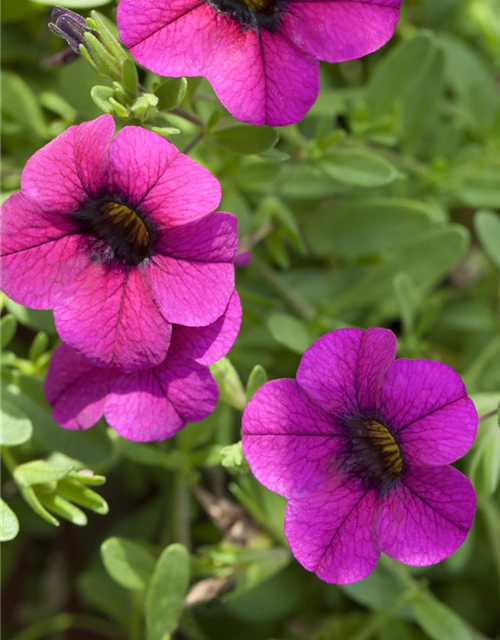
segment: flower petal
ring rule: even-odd
[[[293,379],[281,379],[269,382],[259,389],[245,409],[243,417],[243,446],[246,457],[256,478],[266,487],[286,497],[306,495],[327,484],[332,473],[336,454],[345,442],[343,428],[337,425],[331,417],[310,400]]]
[[[169,355],[163,364],[151,369],[121,376],[116,380],[106,403],[105,415],[109,423],[121,436],[134,441],[143,442],[161,440],[171,437],[189,421],[198,421],[210,414],[216,406],[218,395],[218,388],[208,368],[187,359]]]
[[[170,343],[171,326],[162,316],[151,296],[146,272],[117,263],[101,264],[94,261],[80,279],[77,292],[54,310],[57,329],[61,339],[99,366],[114,367],[129,371],[155,366],[164,360]]]
[[[400,0],[349,0],[330,2],[301,0],[287,4],[287,13],[284,19],[283,31],[299,48],[318,59],[333,63],[356,59],[376,51],[392,37],[399,18]]]
[[[377,502],[376,492],[362,487],[351,480],[341,481],[336,475],[323,492],[301,498],[292,498],[288,503],[285,518],[285,533],[294,556],[307,570],[315,573],[324,581],[337,584],[348,584],[363,579],[373,571],[378,560],[380,553],[374,531]]]
[[[168,230],[161,237],[156,248],[158,252],[172,257],[205,262],[232,262],[238,248],[237,219],[233,214],[221,212],[214,212],[197,219]]]
[[[178,325],[174,327],[170,350],[175,351],[204,365],[209,365],[219,360],[226,355],[233,345],[239,332],[242,315],[242,310],[238,293],[234,291],[224,314],[213,323],[204,327],[187,327]]]
[[[103,415],[106,396],[118,372],[112,369],[100,369],[63,343],[55,352],[50,363],[45,384],[45,392],[48,402],[53,406],[53,417],[55,421],[66,429],[77,430],[88,429],[98,422]]]
[[[446,466],[440,467],[429,467],[425,466],[412,468],[407,471],[401,482],[394,486],[382,500],[378,518],[377,529],[381,550],[390,556],[404,563],[416,566],[425,566],[439,562],[453,553],[464,541],[472,525],[476,504],[476,499],[473,487],[468,479],[454,468]]]
[[[149,69],[164,76],[205,76],[212,85],[220,100],[235,118],[255,124],[283,125],[300,120],[316,99],[319,89],[318,62],[299,49],[287,38],[278,33],[269,33],[263,29],[258,35],[254,29],[242,29],[238,22],[218,12],[207,3],[164,3],[154,0],[145,12],[143,4],[137,0],[119,4],[118,23],[121,35],[136,60]]]
[[[2,206],[2,236],[1,243],[2,265],[2,287],[4,292],[14,300],[29,307],[45,309],[50,308],[72,290],[74,281],[88,264],[88,258],[79,251],[79,240],[72,222],[58,215],[43,211],[37,204],[19,192],[8,198]]]
[[[366,331],[355,329],[342,329],[329,333],[318,340],[304,353],[297,372],[297,381],[303,390],[324,409],[338,416],[347,415],[373,408],[388,371],[395,358],[397,345],[395,335],[387,329],[373,328]]]
[[[109,149],[114,130],[114,122],[111,115],[103,115],[95,120],[71,127],[37,152],[28,160],[22,175],[22,191],[29,197],[34,200],[44,209],[54,213],[67,214],[78,210],[82,204],[95,197],[99,196],[105,187],[107,178]]]
[[[234,289],[234,266],[230,263],[213,263],[179,260],[165,256],[158,255],[153,258],[154,265],[148,270],[154,298],[164,316],[170,323],[191,326],[206,326],[216,321],[224,313]]]
[[[220,183],[206,169],[178,151],[174,145],[159,135],[140,127],[127,126],[119,132],[111,144],[110,163],[109,192],[126,202],[130,207],[135,208],[156,225],[161,238],[161,233],[164,229],[191,221],[216,209],[221,199]]]
[[[458,374],[445,364],[426,360],[399,359],[392,365],[386,378],[378,403],[378,409],[393,433],[396,433],[405,457],[433,465],[447,464],[463,456],[471,446],[476,434],[478,417],[473,404],[467,397],[466,388]]]

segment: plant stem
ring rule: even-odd
[[[483,422],[487,420],[496,416],[498,416],[497,415],[499,411],[498,409],[495,409],[487,413],[480,417],[479,418],[479,423]]]
[[[1,455],[4,462],[7,468],[12,475],[17,466],[18,466],[16,461],[10,450],[7,446],[1,446]]]
[[[186,154],[190,152],[203,138],[205,136],[205,132],[204,131],[200,131],[195,137],[182,151],[182,153]]]
[[[170,110],[170,114],[171,113],[188,121],[200,127],[205,128],[205,123],[201,119],[194,115],[188,112],[181,108],[175,108]]]

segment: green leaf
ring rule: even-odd
[[[311,345],[312,341],[309,331],[304,323],[293,316],[286,314],[274,314],[269,317],[267,322],[270,333],[277,342],[290,350],[302,355],[307,348]]]
[[[33,510],[40,517],[50,524],[54,526],[59,526],[59,521],[48,512],[45,508],[40,501],[33,488],[34,487],[22,487],[21,485],[20,490],[21,494],[27,503]]]
[[[98,494],[73,478],[66,477],[57,484],[57,493],[61,496],[81,506],[101,515],[106,515],[109,511],[109,507],[106,501]]]
[[[414,605],[414,612],[416,621],[427,635],[434,640],[473,640],[473,637],[464,621],[448,606],[429,595],[422,595],[415,600]]]
[[[32,434],[32,422],[19,407],[12,403],[9,398],[2,394],[1,412],[2,424],[0,431],[0,444],[7,446],[13,446],[20,445],[29,440]]]
[[[262,153],[275,146],[278,141],[279,136],[276,130],[268,127],[257,127],[250,125],[238,125],[221,130],[212,132],[212,139],[218,144],[226,149],[238,154],[246,155]]]
[[[346,185],[370,188],[385,186],[396,180],[399,175],[398,171],[391,163],[380,156],[365,149],[336,149],[320,160],[318,164],[325,173],[332,178]]]
[[[247,402],[249,402],[258,389],[265,384],[268,380],[268,376],[266,370],[260,365],[255,365],[251,372],[247,382],[246,391]]]
[[[159,111],[167,111],[179,106],[186,96],[188,86],[188,82],[186,78],[182,77],[180,78],[169,78],[155,89],[154,93],[159,98],[158,107]]]
[[[143,546],[139,544],[123,538],[113,537],[105,541],[101,547],[101,556],[105,567],[111,577],[124,588],[132,590],[144,590],[150,582],[155,566],[155,560],[153,554]]]
[[[220,399],[237,409],[243,409],[246,404],[246,395],[240,378],[235,368],[226,356],[219,361],[211,365],[210,369],[219,387],[220,395]]]
[[[86,9],[98,7],[103,6],[110,3],[112,0],[64,0],[64,7],[70,9]],[[30,0],[34,3],[46,5],[53,6],[54,4],[53,0]]]
[[[396,102],[404,98],[409,92],[422,71],[426,61],[432,56],[435,46],[435,38],[431,32],[423,31],[410,40],[404,41],[397,45],[392,50],[378,65],[372,75],[368,86],[367,97],[372,113],[375,118],[392,108]]]
[[[91,95],[92,99],[97,106],[105,113],[110,114],[114,112],[114,106],[109,100],[114,97],[114,90],[113,88],[100,85],[97,85],[91,88]]]
[[[474,224],[476,232],[485,251],[496,266],[500,269],[500,215],[490,211],[479,211],[474,218]]]
[[[338,202],[320,211],[309,214],[305,222],[304,229],[305,236],[313,252],[317,255],[327,257],[351,258],[370,257],[392,249],[396,249],[405,242],[410,241],[419,233],[431,227],[433,211],[428,205],[412,200],[384,197],[364,198],[355,198]]]
[[[1,78],[2,108],[13,120],[21,125],[26,133],[37,140],[46,140],[50,139],[50,133],[45,121],[44,115],[39,105],[37,97],[28,84],[19,76],[13,73],[4,70]]]
[[[9,345],[11,341],[14,337],[17,329],[17,322],[15,317],[11,314],[7,314],[1,319],[0,324],[0,333],[1,337],[0,344],[1,348],[4,349]]]
[[[58,481],[64,478],[73,470],[73,466],[67,465],[56,464],[43,460],[36,460],[21,465],[16,468],[13,475],[17,483],[25,487],[29,487],[38,484],[45,484]]]
[[[3,542],[9,541],[15,538],[19,532],[19,523],[16,515],[6,503],[0,498],[0,541]]]
[[[47,349],[49,344],[49,340],[48,336],[45,332],[41,331],[35,337],[30,347],[29,354],[29,359],[35,364],[44,353]]]
[[[414,329],[414,322],[415,304],[413,292],[414,288],[413,284],[407,273],[400,272],[393,278],[393,285],[397,301],[400,309],[403,326],[406,334],[412,334]]]
[[[189,585],[190,569],[189,553],[183,545],[173,544],[164,550],[156,564],[146,600],[146,613],[147,635],[148,640],[168,640],[178,627],[183,607],[183,602]]]
[[[36,330],[43,330],[52,335],[56,334],[55,326],[52,312],[49,311],[28,309],[7,298],[6,303],[7,308],[16,318],[20,324],[29,328]]]
[[[88,522],[86,514],[80,509],[57,494],[42,492],[36,489],[35,490],[41,503],[48,509],[60,517],[65,519],[78,526],[86,526]]]

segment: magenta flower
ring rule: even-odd
[[[223,314],[234,291],[234,268],[232,261],[237,249],[237,226],[235,217],[227,213],[212,212],[218,205],[221,195],[219,183],[209,172],[180,152],[169,142],[153,132],[137,127],[124,127],[113,140],[114,124],[112,116],[104,115],[94,121],[70,128],[35,154],[27,163],[22,176],[21,191],[10,197],[3,206],[3,290],[12,299],[29,307],[40,309],[54,308],[57,331],[66,343],[99,366],[135,370],[157,365],[164,361],[169,348],[173,324],[197,327],[210,325]]]
[[[399,18],[400,0],[169,0],[120,0],[117,18],[121,38],[138,62],[155,73],[165,76],[205,76],[212,85],[220,100],[235,118],[255,124],[286,125],[300,121],[315,101],[319,90],[319,60],[335,63],[362,57],[380,48],[392,36]]]
[[[46,396],[53,409],[54,420],[67,429],[82,430],[92,427],[104,415],[109,425],[123,437],[138,442],[161,440],[171,437],[187,423],[201,420],[210,414],[216,406],[218,395],[218,387],[207,366],[223,357],[230,349],[238,333],[241,319],[241,306],[236,291],[232,296],[226,312],[213,324],[203,328],[174,327],[170,349],[163,363],[153,368],[129,373],[110,368],[99,368],[64,344],[57,349],[50,364],[45,387]]]
[[[463,543],[472,524],[476,502],[473,487],[466,477],[448,465],[465,454],[474,440],[478,420],[476,411],[459,376],[445,364],[424,360],[395,360],[397,340],[391,331],[376,328],[365,331],[354,329],[337,330],[319,339],[304,354],[295,379],[272,380],[259,390],[246,408],[243,419],[243,449],[255,476],[266,487],[288,498],[285,522],[285,532],[293,553],[301,564],[327,582],[343,584],[363,579],[373,570],[382,552],[406,564],[424,566],[438,562],[449,556]]]

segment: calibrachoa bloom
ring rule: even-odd
[[[3,206],[3,290],[9,297],[26,306],[39,309],[53,308],[57,330],[64,341],[99,366],[135,370],[154,366],[163,362],[168,352],[173,324],[197,327],[210,325],[223,314],[234,291],[234,268],[232,261],[237,249],[237,227],[235,215],[212,211],[218,206],[221,195],[219,183],[208,171],[180,152],[169,142],[157,134],[139,127],[124,127],[113,139],[114,123],[112,116],[104,115],[94,121],[70,128],[35,154],[28,162],[22,174],[21,191],[10,197]]]
[[[447,466],[465,454],[474,440],[478,420],[476,411],[459,376],[445,364],[424,360],[396,359],[396,340],[392,331],[377,328],[368,330],[344,329],[329,333],[317,341],[304,353],[295,378],[270,381],[258,391],[245,410],[243,421],[243,448],[254,474],[263,485],[288,498],[285,522],[285,532],[293,553],[301,564],[327,582],[345,584],[365,578],[374,568],[381,552],[409,565],[424,566],[438,562],[450,555],[463,543],[472,524],[476,502],[474,490],[468,479],[453,467]]]
[[[237,118],[254,124],[285,125],[299,121],[314,103],[319,91],[319,60],[335,63],[362,57],[378,49],[390,39],[398,22],[401,0],[168,0],[120,0],[117,18],[121,38],[137,61],[152,71],[164,76],[203,76],[208,79],[222,103]]]
[[[92,427],[104,415],[109,425],[125,438],[140,442],[162,440],[172,436],[188,422],[198,421],[209,415],[215,408],[218,396],[218,387],[207,366],[223,357],[230,349],[238,333],[241,319],[241,308],[238,295],[234,293],[224,315],[210,326],[201,328],[174,327],[170,349],[163,363],[153,368],[127,373],[111,368],[99,368],[64,344],[57,349],[50,364],[45,387],[46,396],[53,408],[53,417],[63,427],[74,430],[83,430]]]

